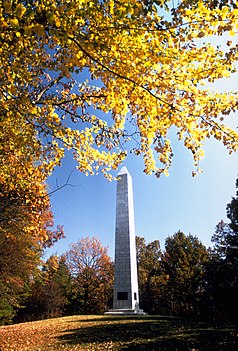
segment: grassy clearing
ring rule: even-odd
[[[26,323],[0,327],[0,351],[40,351],[101,350],[121,350],[140,351],[144,350],[167,351],[200,351],[204,350],[209,351],[238,351],[238,330],[236,325],[217,326],[211,325],[201,322],[169,317],[155,316],[130,316],[126,317],[120,316],[92,316],[73,316]]]

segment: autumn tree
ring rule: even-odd
[[[34,132],[34,128],[25,126],[25,122],[16,120],[15,116],[1,111],[3,114],[0,119],[0,235],[0,321],[10,320],[21,303],[21,295],[25,298],[25,294],[29,291],[29,283],[40,262],[40,258],[45,247],[50,247],[56,241],[64,235],[62,227],[54,228],[53,216],[50,205],[50,201],[46,184],[46,175],[42,170],[40,163],[41,153],[39,149],[39,145]]]
[[[222,121],[237,107],[236,93],[228,92],[223,93],[212,91],[206,85],[221,78],[229,78],[235,70],[237,55],[236,45],[230,38],[224,48],[213,44],[213,36],[234,35],[237,29],[238,10],[234,1],[169,1],[163,0],[153,1],[75,0],[69,1],[41,0],[37,1],[8,0],[0,2],[1,46],[0,55],[1,69],[0,102],[2,123],[6,120],[14,121],[15,131],[10,135],[11,141],[18,137],[21,130],[36,137],[23,139],[28,148],[39,150],[38,158],[46,174],[59,164],[65,149],[72,149],[80,171],[91,174],[99,170],[106,175],[111,168],[115,169],[125,159],[127,145],[130,150],[144,159],[146,173],[167,174],[172,161],[173,152],[168,133],[173,126],[177,129],[178,137],[192,153],[196,170],[199,170],[199,162],[203,155],[203,144],[205,139],[213,137],[223,142],[230,152],[237,150],[237,133]],[[201,43],[201,38],[206,38],[205,42]]]
[[[206,264],[208,260],[208,252],[204,245],[199,241],[197,237],[190,235],[186,236],[183,232],[179,231],[172,236],[167,238],[165,242],[165,251],[162,259],[165,270],[165,274],[167,275],[166,287],[167,303],[168,312],[177,315],[199,315],[206,284],[205,278],[206,268]]]
[[[76,243],[71,245],[70,250],[66,253],[67,263],[73,279],[73,299],[71,300],[72,308],[76,311],[82,313],[96,313],[103,312],[108,308],[108,304],[112,297],[113,279],[113,265],[107,253],[107,248],[103,247],[100,241],[96,237],[91,238],[87,237],[81,239]]]
[[[63,228],[59,227],[54,229],[53,215],[51,211],[49,199],[45,182],[45,177],[35,165],[31,155],[22,147],[22,151],[19,147],[12,142],[8,144],[0,144],[1,153],[0,158],[3,162],[0,168],[0,301],[0,320],[3,322],[11,319],[15,312],[21,306],[21,300],[29,290],[29,284],[40,263],[40,259],[44,248],[49,247],[56,241],[64,235]]]

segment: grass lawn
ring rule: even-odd
[[[91,315],[89,316],[74,316],[52,319],[41,321],[24,323],[0,327],[0,351],[5,351],[9,350],[13,351],[51,351],[55,350],[59,351],[82,350],[127,350],[140,351],[144,350],[167,351],[199,351],[203,350],[216,351],[238,351],[238,332],[237,325],[214,325],[201,322],[170,317],[154,316],[101,316]]]

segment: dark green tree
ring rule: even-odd
[[[167,238],[165,242],[165,251],[162,260],[164,267],[164,273],[167,278],[166,287],[164,292],[167,297],[166,301],[167,311],[174,315],[200,315],[200,307],[204,292],[205,284],[205,274],[206,264],[208,260],[208,252],[205,246],[199,241],[197,237],[190,235],[186,236],[183,232],[179,231],[173,235]]]
[[[222,221],[216,226],[216,231],[212,237],[213,247],[210,252],[210,260],[207,271],[208,277],[207,279],[208,285],[207,289],[209,298],[211,302],[209,306],[213,306],[213,310],[211,311],[211,315],[222,318],[233,319],[237,320],[238,306],[237,300],[238,292],[238,179],[236,185],[237,190],[236,195],[227,206],[227,216],[230,221],[228,224]]]
[[[25,308],[21,309],[16,317],[15,321],[25,321],[42,319],[63,316],[67,310],[68,301],[71,291],[71,278],[69,270],[65,262],[66,261],[63,254],[60,258],[56,255],[51,255],[43,265],[42,270],[39,270],[38,275],[36,275],[29,286],[30,292],[28,297],[25,301]]]
[[[140,304],[143,309],[148,313],[153,314],[157,314],[162,312],[162,292],[164,284],[164,276],[162,271],[161,262],[161,257],[162,253],[160,248],[160,244],[158,240],[156,240],[150,243],[146,244],[145,239],[141,237],[136,237],[136,244],[138,267],[138,274],[140,297]]]
[[[227,216],[230,221],[229,225],[231,229],[227,236],[227,258],[234,262],[236,264],[237,264],[238,256],[238,208],[238,178],[236,181],[236,189],[237,189],[236,193],[236,197],[233,197],[231,201],[227,206]]]

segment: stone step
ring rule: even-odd
[[[132,315],[136,314],[145,315],[146,313],[141,309],[136,310],[134,309],[111,309],[108,311],[104,313],[107,315]]]

